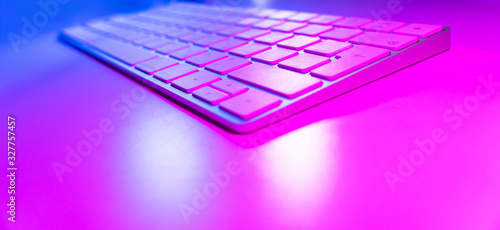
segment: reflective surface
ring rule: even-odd
[[[15,115],[17,128],[16,223],[7,222],[6,207],[1,213],[0,229],[341,229],[500,229],[500,143],[500,83],[487,83],[490,75],[493,81],[500,82],[499,47],[493,43],[495,23],[486,19],[500,8],[485,1],[481,3],[425,2],[412,2],[392,19],[449,25],[452,29],[452,49],[335,99],[328,101],[274,125],[247,135],[232,134],[198,117],[190,111],[149,91],[144,92],[139,84],[56,39],[57,28],[42,32],[15,55],[8,44],[2,44],[2,83],[0,87],[1,116]],[[357,3],[318,1],[314,7],[295,2],[269,2],[269,6],[370,17],[370,10],[383,10],[388,2]],[[6,190],[1,188],[2,202],[8,203]],[[84,157],[74,157],[73,151],[83,153]],[[2,176],[2,186],[8,187],[6,178]],[[6,157],[0,160],[6,166]],[[328,12],[324,5],[332,6]]]

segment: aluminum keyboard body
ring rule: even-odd
[[[66,29],[61,34],[65,41],[163,94],[199,112],[211,120],[232,131],[240,133],[250,132],[274,123],[298,112],[359,87],[449,49],[450,45],[450,31],[447,27],[397,22],[377,22],[369,19],[252,8],[220,8],[198,5],[179,4],[127,16],[118,16],[81,26]]]

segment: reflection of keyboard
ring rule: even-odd
[[[249,132],[283,119],[292,114],[334,97],[448,49],[450,45],[449,27],[389,21],[374,21],[370,19],[268,9],[222,7],[188,4],[177,4],[132,15],[122,15],[76,27],[65,29],[61,35],[66,41],[189,107],[193,108],[225,127],[237,132]]]

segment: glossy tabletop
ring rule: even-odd
[[[400,13],[390,15],[392,20],[445,25],[452,30],[452,46],[450,50],[253,133],[243,135],[231,133],[201,118],[193,111],[162,97],[116,71],[57,39],[57,33],[61,28],[112,12],[114,4],[68,1],[51,20],[15,52],[5,35],[10,32],[21,33],[23,16],[31,16],[41,9],[35,1],[28,4],[29,10],[14,11],[20,5],[7,1],[1,2],[3,13],[9,10],[12,21],[4,15],[1,47],[0,116],[4,150],[0,159],[3,174],[7,175],[7,116],[12,115],[16,120],[16,223],[8,221],[9,177],[1,176],[0,229],[500,229],[500,50],[496,20],[500,7],[496,1],[400,1]],[[387,8],[390,1],[282,1],[257,1],[256,3],[278,8],[365,17],[373,17]],[[131,10],[123,5],[115,10],[122,12]],[[144,9],[151,5],[140,5]]]

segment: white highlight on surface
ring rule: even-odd
[[[276,139],[267,146],[262,154],[263,162],[256,163],[263,165],[262,172],[262,176],[265,177],[264,181],[266,195],[269,200],[271,206],[276,207],[277,212],[273,212],[274,218],[283,219],[292,219],[301,223],[313,224],[323,210],[323,205],[335,195],[331,192],[334,191],[333,187],[337,179],[337,158],[338,148],[337,144],[338,140],[337,125],[336,121],[324,121],[303,128],[298,132],[293,132]]]

